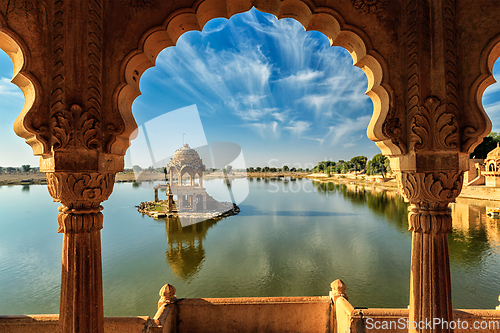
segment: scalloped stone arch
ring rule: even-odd
[[[500,33],[490,41],[482,51],[480,59],[480,67],[481,75],[474,81],[469,94],[469,107],[473,110],[475,110],[474,114],[479,114],[483,117],[477,119],[484,121],[480,124],[478,131],[475,131],[467,126],[464,130],[465,134],[473,137],[463,146],[464,152],[471,153],[482,142],[482,138],[490,133],[492,128],[491,120],[489,118],[484,109],[482,101],[483,94],[487,87],[497,82],[493,76],[493,67],[495,63],[500,57]]]
[[[44,153],[48,150],[47,141],[43,138],[41,130],[46,130],[46,128],[34,129],[31,125],[32,115],[39,106],[41,102],[41,98],[42,90],[40,85],[33,75],[28,71],[29,55],[28,48],[21,38],[15,33],[9,29],[3,16],[0,13],[0,48],[8,55],[12,62],[13,66],[13,76],[11,82],[22,90],[24,97],[24,104],[20,113],[16,119],[13,127],[16,134],[24,139],[32,147],[34,155],[40,155]],[[38,133],[34,135],[31,133]]]
[[[183,166],[180,171],[181,177],[181,179],[183,175],[187,174],[192,178],[194,178],[195,174],[195,172],[192,167],[187,166]]]
[[[367,94],[373,102],[373,114],[367,130],[368,137],[375,142],[385,155],[397,155],[405,153],[384,134],[383,125],[389,112],[391,102],[392,90],[386,80],[387,66],[384,60],[372,47],[368,37],[362,30],[346,23],[339,13],[329,8],[315,7],[299,0],[272,1],[254,0],[256,1],[241,0],[232,1],[206,0],[197,3],[194,7],[177,10],[168,17],[161,26],[154,27],[142,35],[138,48],[127,55],[121,65],[121,83],[115,92],[116,107],[124,119],[125,129],[116,142],[121,142],[113,151],[117,153],[124,154],[130,143],[137,135],[137,127],[132,112],[132,103],[140,94],[139,82],[142,75],[147,69],[155,65],[156,58],[163,49],[174,46],[181,35],[192,30],[201,31],[204,25],[210,20],[216,18],[229,18],[236,14],[250,10],[253,6],[260,11],[275,15],[278,19],[287,18],[292,18],[300,22],[307,31],[315,30],[324,34],[329,40],[331,46],[341,46],[351,54],[354,65],[362,69],[366,75],[368,80]]]

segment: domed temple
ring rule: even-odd
[[[161,217],[180,217],[183,226],[203,221],[205,219],[226,216],[235,215],[239,213],[239,207],[231,202],[220,202],[209,195],[203,185],[203,175],[206,168],[198,153],[186,143],[174,153],[173,157],[165,169],[165,173],[168,174],[168,183],[154,186],[154,194],[155,198],[154,202],[144,202],[138,207],[138,211],[156,218]],[[164,203],[159,199],[158,192],[161,189],[166,191],[167,199],[166,209],[159,209],[158,205]],[[190,218],[190,221],[185,220],[186,216]],[[186,182],[186,176],[190,178]]]
[[[484,162],[485,166],[485,170],[481,172],[485,178],[485,186],[498,187],[500,186],[500,148],[498,143],[497,147],[488,153],[486,158]]]
[[[61,203],[56,224],[63,238],[59,315],[0,317],[0,331],[16,332],[37,331],[58,331],[64,333],[143,332],[284,332],[365,332],[366,318],[374,316],[383,321],[407,318],[407,323],[417,323],[399,331],[422,332],[453,332],[451,325],[428,328],[425,324],[436,319],[448,323],[465,322],[471,327],[477,319],[500,322],[500,310],[453,310],[448,236],[452,231],[452,218],[449,207],[462,190],[464,172],[469,169],[469,155],[491,130],[491,123],[482,106],[483,92],[495,81],[492,74],[494,64],[500,56],[499,0],[174,0],[0,0],[0,48],[8,54],[14,67],[12,82],[20,87],[25,97],[25,104],[14,124],[14,129],[40,158],[40,171],[46,173],[48,190],[54,201]],[[141,75],[154,64],[160,51],[174,46],[183,34],[190,31],[201,31],[207,22],[216,18],[229,18],[254,8],[278,17],[297,20],[307,31],[320,31],[332,46],[344,47],[351,55],[354,65],[362,69],[368,78],[367,93],[373,103],[373,114],[366,133],[390,160],[400,191],[410,205],[408,221],[412,237],[412,253],[409,259],[408,306],[402,309],[356,309],[347,301],[344,283],[336,279],[329,296],[307,297],[205,299],[175,298],[175,288],[167,284],[162,290],[157,315],[153,318],[104,318],[101,247],[101,230],[105,222],[102,203],[113,193],[116,173],[123,171],[125,153],[138,132],[132,109],[133,102],[140,94]],[[183,147],[169,167],[171,189],[179,188],[182,207],[199,203],[203,179],[202,168],[188,147]],[[183,188],[182,177],[185,173],[190,176],[190,183]],[[193,192],[194,200],[182,195],[183,190]],[[496,158],[491,160],[492,169],[498,170]]]
[[[174,195],[177,199],[175,201],[178,212],[182,212],[187,210],[194,211],[207,210],[207,195],[206,190],[203,186],[203,174],[206,168],[198,153],[186,144],[175,152],[172,159],[166,167],[167,172],[169,176],[169,183],[166,190],[169,201],[169,212],[173,212],[172,199]],[[183,179],[185,175],[189,175],[189,182],[185,183]],[[155,201],[157,201],[157,192],[155,192]],[[198,183],[195,182],[197,175]],[[154,191],[157,191],[156,186]]]

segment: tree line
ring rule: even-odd
[[[304,169],[302,168],[297,168],[293,167],[291,168],[286,165],[285,164],[282,168],[270,167],[269,166],[263,167],[252,167],[246,168],[247,173],[248,172],[262,172],[267,173],[286,172],[310,172],[309,168]]]
[[[388,158],[381,154],[377,154],[370,160],[365,156],[355,156],[348,161],[340,160],[336,162],[332,161],[324,161],[318,162],[318,165],[314,167],[313,172],[316,173],[322,173],[330,175],[333,174],[344,174],[354,172],[364,173],[367,175],[373,175],[380,174],[385,177],[386,173],[391,173],[390,163]]]
[[[348,161],[340,160],[336,162],[332,161],[324,161],[318,162],[318,165],[314,167],[313,172],[318,173],[324,173],[330,175],[334,173],[339,174],[343,174],[351,172],[355,172],[366,173],[366,175],[373,175],[380,174],[384,177],[386,173],[391,173],[390,163],[388,158],[381,154],[376,154],[369,162],[366,156],[357,156]],[[474,151],[470,154],[470,158],[485,159],[488,153],[497,147],[497,144],[500,144],[500,132],[492,132],[483,139],[482,143],[477,146]]]
[[[32,167],[29,165],[23,165],[20,167],[1,167],[0,165],[0,174],[9,174],[20,173],[35,172],[39,172],[39,167]]]

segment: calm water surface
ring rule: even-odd
[[[157,306],[159,289],[166,283],[175,285],[178,297],[301,296],[328,295],[331,282],[339,277],[346,283],[349,299],[355,307],[406,307],[408,303],[411,233],[407,231],[407,205],[392,192],[379,192],[354,186],[315,183],[308,180],[287,183],[277,181],[249,180],[249,195],[240,205],[240,215],[216,221],[207,221],[183,228],[176,220],[154,220],[137,212],[134,205],[153,198],[152,189],[127,183],[116,184],[110,199],[104,203],[104,226],[102,233],[103,276],[105,316],[153,315]],[[53,203],[44,185],[28,186],[0,186],[0,314],[58,313],[62,238],[57,232],[57,203]],[[499,221],[485,218],[486,206],[496,206],[488,201],[458,200],[453,206],[454,228],[449,238],[454,308],[495,308],[500,290],[500,234]],[[210,194],[216,197],[224,190],[221,180],[209,180],[204,182]]]

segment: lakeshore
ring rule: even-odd
[[[395,178],[384,178],[380,176],[352,175],[354,174],[335,174],[330,177],[324,174],[309,174],[306,178],[319,182],[330,182],[346,184],[353,184],[361,186],[377,188],[381,190],[394,191],[399,193],[397,182]],[[500,188],[483,186],[464,186],[458,198],[476,199],[479,200],[496,201],[500,201]]]
[[[219,171],[219,172],[204,173],[204,179],[217,179],[226,178],[230,180],[243,178],[247,177],[252,178],[277,178],[282,177],[301,178],[305,178],[309,173],[285,172],[268,173],[260,172],[251,173],[241,172],[232,172],[228,174]],[[20,173],[4,174],[0,174],[0,185],[25,185],[46,184],[46,178],[45,173],[39,172],[18,172]],[[158,172],[143,171],[137,175],[132,172],[125,173],[121,172],[116,174],[115,181],[116,183],[137,182],[143,182],[164,181],[165,177],[164,173]]]
[[[204,179],[215,179],[226,178],[230,180],[234,179],[249,178],[283,178],[288,177],[298,179],[305,178],[320,182],[332,182],[348,184],[356,184],[361,186],[378,188],[382,190],[394,191],[398,191],[397,181],[393,178],[383,178],[380,176],[374,176],[343,174],[335,174],[330,177],[324,174],[317,174],[293,172],[278,172],[274,173],[270,172],[254,172],[250,173],[242,172],[233,172],[225,175],[221,172],[212,172],[204,175]],[[46,178],[44,173],[38,172],[22,172],[11,174],[0,174],[0,186],[5,185],[27,185],[46,184]],[[466,198],[493,201],[500,201],[500,188],[481,186],[464,186],[459,197]],[[164,173],[144,171],[139,174],[137,179],[135,173],[117,173],[115,183],[140,182],[149,182],[166,180]]]

